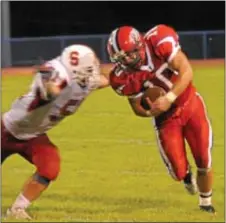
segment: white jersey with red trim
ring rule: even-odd
[[[50,67],[54,70],[53,75],[54,81],[56,85],[60,86],[62,90],[59,96],[51,100],[44,100],[39,96],[45,92],[42,82],[42,74],[38,72],[35,76],[29,92],[16,100],[12,105],[11,109],[7,112],[3,114],[3,121],[6,128],[12,135],[19,139],[25,140],[33,138],[39,135],[44,133],[51,128],[56,125],[68,115],[74,114],[81,104],[91,92],[95,89],[99,87],[100,80],[96,77],[97,79],[90,81],[88,85],[83,88],[78,85],[75,80],[73,80],[72,76],[65,66],[61,63],[59,58],[57,58],[47,62],[45,66]]]

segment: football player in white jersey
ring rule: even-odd
[[[46,134],[47,131],[57,124],[67,116],[75,113],[81,104],[92,91],[98,88],[108,87],[108,80],[101,72],[100,64],[95,52],[87,46],[81,45],[71,45],[63,50],[62,54],[58,57],[51,60],[44,64],[44,66],[38,70],[35,76],[29,92],[16,100],[9,111],[3,114],[2,118],[1,139],[1,164],[8,157],[13,154],[19,154],[32,164],[36,166],[36,171],[28,180],[20,193],[11,207],[7,210],[6,217],[12,216],[19,219],[31,219],[26,210],[32,202],[38,198],[43,191],[47,189],[50,182],[56,179],[60,171],[60,156],[57,148],[50,140]]]

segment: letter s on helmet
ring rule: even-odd
[[[96,79],[99,78],[100,74],[100,64],[98,59],[95,53],[90,47],[83,45],[78,44],[74,44],[65,48],[60,56],[60,60],[63,65],[64,65],[71,75],[74,80],[81,86],[86,86],[88,82],[92,79]]]

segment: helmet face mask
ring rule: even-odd
[[[97,79],[98,79],[100,71],[99,65],[97,64],[93,64],[93,66],[81,67],[77,67],[79,68],[75,70],[74,68],[73,72],[72,79],[76,81],[76,83],[80,85],[82,88],[86,87],[89,83]]]
[[[135,50],[128,52],[121,51],[117,53],[116,53],[110,58],[113,63],[118,63],[130,68],[136,68],[142,65],[142,58],[138,49],[135,49]]]
[[[77,84],[84,88],[85,87],[90,83],[95,81],[99,78],[100,72],[100,63],[95,53],[89,47],[82,45],[73,45],[66,48],[65,49],[62,53],[60,60],[71,75],[72,80],[76,81]],[[71,63],[72,59],[77,62],[75,64]]]
[[[90,71],[86,70],[86,68],[83,69],[73,70],[73,72],[72,79],[76,81],[78,85],[79,84],[82,87],[86,87],[89,81],[89,78],[92,74],[91,68]]]

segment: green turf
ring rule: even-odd
[[[169,176],[158,152],[155,140],[154,132],[149,120],[136,117],[132,112],[125,98],[117,96],[110,88],[97,91],[90,96],[80,109],[77,114],[66,119],[58,126],[48,133],[52,140],[60,149],[62,157],[62,170],[58,179],[30,208],[30,213],[35,217],[35,221],[85,222],[101,222],[133,221],[140,222],[144,221],[153,222],[159,221],[172,222],[223,222],[224,218],[224,66],[219,66],[208,68],[194,68],[195,74],[195,83],[199,91],[203,96],[206,102],[213,127],[214,135],[213,163],[215,175],[214,190],[214,203],[218,213],[216,217],[205,213],[201,213],[198,208],[198,197],[188,195],[181,184],[172,180]],[[2,170],[2,211],[5,212],[6,208],[14,201],[24,181],[35,169],[17,155],[8,159],[4,164]],[[25,92],[30,81],[30,77],[14,77],[2,77],[2,108],[4,112],[9,108],[12,101],[17,96]]]

